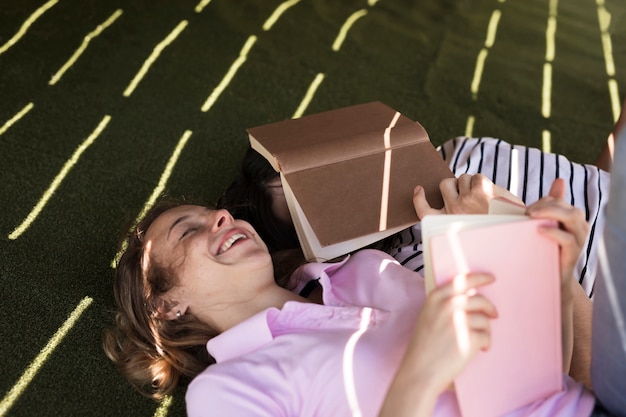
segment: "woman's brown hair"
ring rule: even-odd
[[[177,279],[173,272],[151,260],[143,263],[147,256],[146,251],[145,232],[155,219],[168,210],[181,204],[175,201],[163,200],[153,206],[140,222],[131,231],[127,239],[127,246],[116,267],[114,287],[114,294],[117,310],[115,314],[115,327],[105,330],[103,341],[104,351],[120,371],[140,393],[155,399],[160,399],[174,390],[181,378],[191,379],[215,361],[208,355],[205,345],[208,340],[217,334],[214,330],[188,313],[175,320],[166,320],[160,310],[164,307],[162,296],[177,284]]]

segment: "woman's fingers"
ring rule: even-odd
[[[444,210],[433,209],[430,205],[426,199],[425,192],[422,186],[416,186],[414,190],[413,198],[413,202],[414,208],[419,219],[423,219],[426,215],[433,214],[443,214]]]
[[[461,174],[463,175],[459,176],[457,182],[458,194],[462,195],[470,193],[471,190],[474,185],[475,187],[475,183],[472,179],[476,176],[472,176],[467,174]]]
[[[471,343],[475,346],[480,350],[484,351],[488,350],[491,345],[491,335],[490,331],[473,331],[470,333]]]
[[[457,178],[446,178],[440,182],[439,188],[443,198],[445,207],[448,207],[456,201],[459,195],[458,186],[458,182]]]
[[[464,295],[471,291],[473,295],[477,288],[493,283],[495,279],[492,274],[478,273],[470,273],[468,274],[460,274],[456,276],[448,283],[437,288],[436,292],[443,298],[449,298],[458,295]]]
[[[579,209],[569,205],[560,200],[555,200],[549,196],[530,206],[527,212],[530,217],[535,218],[541,218],[552,219],[558,221],[562,228],[575,237],[577,243],[582,246],[585,243],[589,229],[589,225],[585,218],[584,213]]]
[[[549,192],[548,195],[556,199],[563,200],[565,196],[566,187],[564,179],[558,178],[553,181]]]

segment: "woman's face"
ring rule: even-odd
[[[204,207],[186,205],[173,208],[162,214],[151,224],[146,233],[146,255],[143,267],[149,266],[145,262],[156,262],[161,266],[172,270],[177,278],[177,283],[165,296],[167,301],[175,303],[183,315],[188,307],[199,313],[218,304],[222,305],[235,302],[256,292],[261,285],[268,285],[267,276],[273,284],[272,262],[266,246],[250,224],[240,220],[235,220],[227,210],[211,210]]]
[[[292,224],[292,221],[288,206],[282,185],[281,179],[277,175],[277,177],[268,182],[267,185],[271,198],[272,204],[272,210],[275,216],[282,222],[286,224]]]

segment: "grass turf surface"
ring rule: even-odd
[[[214,0],[197,12],[198,1],[166,1],[23,0],[5,1],[0,11],[0,179],[0,287],[5,311],[0,316],[0,416],[119,416],[184,415],[184,390],[178,390],[168,408],[137,395],[106,359],[101,348],[101,331],[111,323],[113,269],[109,267],[124,227],[139,214],[157,186],[183,133],[191,132],[164,187],[168,194],[213,202],[230,180],[248,141],[244,128],[292,117],[318,74],[325,74],[303,113],[307,114],[377,99],[424,125],[435,144],[465,133],[468,117],[474,117],[473,135],[499,137],[514,143],[542,147],[542,131],[550,131],[552,150],[579,162],[593,162],[614,122],[608,81],[626,90],[626,7],[621,0],[607,0],[600,12],[594,0],[505,0],[428,0],[332,1],[294,0],[267,31],[262,26],[281,4],[282,0]],[[120,9],[123,13],[87,43],[87,47],[53,86],[48,81],[75,53],[88,35]],[[66,166],[70,168],[25,231],[12,240],[9,235],[25,220]],[[551,4],[556,5],[555,59],[546,61],[546,36]],[[551,63],[551,114],[542,116],[544,65]],[[103,119],[109,122],[70,167],[67,162]],[[63,338],[52,338],[83,300],[88,303]],[[607,74],[601,33],[611,38],[615,72]],[[477,95],[470,90],[480,50],[487,53]],[[183,29],[149,66],[144,63],[176,27]],[[337,51],[331,48],[345,23],[354,12],[360,12]],[[148,70],[128,97],[122,95],[144,65]],[[233,64],[242,63],[225,89],[216,91]],[[485,45],[494,10],[498,18],[493,44]],[[200,108],[213,92],[217,99],[207,112]],[[245,59],[238,59],[246,41],[253,43]],[[50,6],[36,18],[31,16],[44,5]]]

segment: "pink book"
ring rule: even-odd
[[[492,273],[497,280],[491,285],[479,290],[497,306],[499,317],[491,322],[492,344],[488,351],[479,353],[453,383],[462,417],[497,417],[562,390],[562,368],[559,259],[558,245],[537,233],[538,226],[551,222],[544,220],[532,220],[525,216],[479,215],[444,215],[440,216],[426,216],[421,225],[429,239],[428,272],[436,286],[448,281],[454,276],[469,271],[483,271]]]

